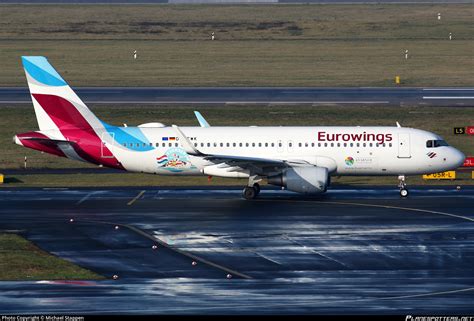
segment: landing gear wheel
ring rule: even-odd
[[[257,197],[257,192],[256,188],[247,186],[243,189],[243,196],[245,199],[250,200],[255,199],[256,195]]]
[[[407,197],[409,193],[407,189],[403,188],[401,189],[400,190],[400,196],[404,198],[405,198]]]
[[[405,175],[399,175],[398,178],[399,182],[398,186],[400,190],[400,195],[402,198],[406,198],[407,197],[409,193],[406,187],[407,186],[405,178]]]
[[[253,186],[254,190],[255,188],[256,194],[257,195],[259,194],[261,189],[259,184],[257,183],[256,182]]]

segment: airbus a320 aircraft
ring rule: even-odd
[[[22,59],[40,131],[18,134],[13,138],[16,144],[55,155],[128,171],[166,175],[201,175],[240,178],[248,178],[248,185],[242,190],[245,199],[254,199],[260,192],[259,182],[266,178],[268,183],[297,192],[311,194],[326,192],[332,175],[389,175],[398,176],[401,197],[406,197],[408,193],[404,176],[440,172],[457,168],[463,163],[465,156],[458,150],[450,146],[437,134],[417,129],[397,127],[224,127],[210,126],[200,114],[196,113],[200,127],[179,127],[175,125],[168,127],[160,123],[148,123],[133,127],[118,127],[103,122],[94,115],[43,56],[27,56]]]

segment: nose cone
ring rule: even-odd
[[[457,168],[463,165],[465,159],[465,155],[460,151],[454,148],[453,149],[452,154],[452,158],[453,168]]]

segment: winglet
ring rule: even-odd
[[[398,128],[401,128],[401,126],[397,120],[396,124]]]
[[[194,113],[201,127],[211,127],[210,125],[201,114],[199,111],[194,111]]]
[[[197,156],[198,155],[204,155],[198,150],[194,146],[184,134],[181,130],[177,125],[172,125],[173,128],[176,132],[181,144],[186,152],[187,153],[191,155]]]

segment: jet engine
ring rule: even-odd
[[[268,177],[268,183],[270,184],[284,187],[291,191],[308,194],[312,194],[326,192],[329,182],[329,177],[328,170],[326,167],[307,166],[303,167],[291,167],[286,169],[280,174]]]

